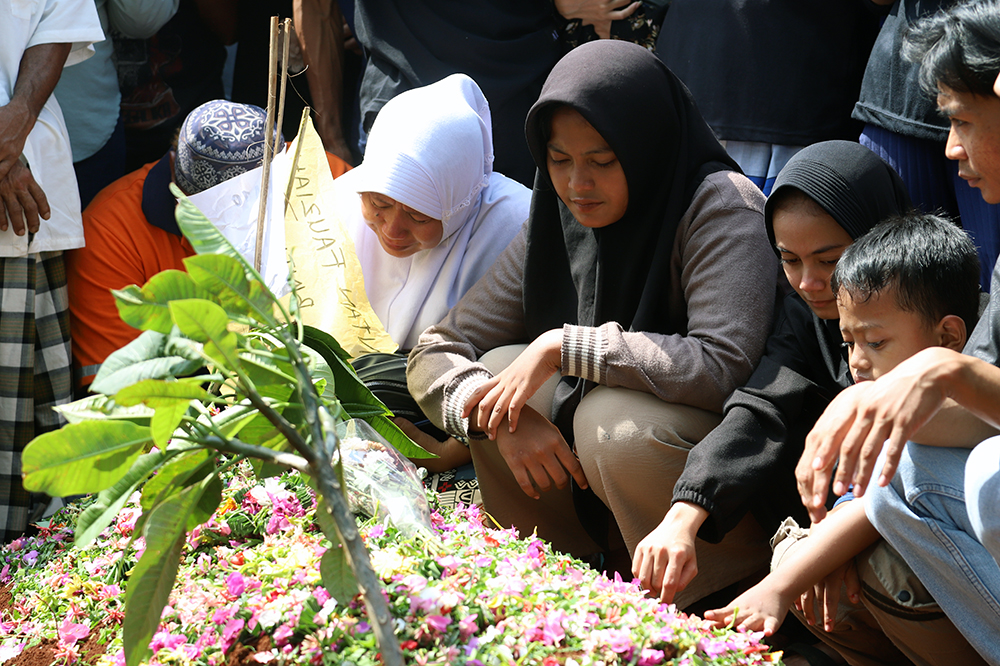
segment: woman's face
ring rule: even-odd
[[[628,187],[623,169],[614,152],[595,128],[576,111],[568,107],[562,107],[554,112],[551,123],[551,135],[547,145],[547,162],[549,175],[558,196],[580,224],[589,228],[602,228],[617,222],[624,214],[628,205]]]
[[[837,262],[844,251],[853,241],[850,235],[829,215],[814,206],[793,204],[788,206],[779,206],[774,212],[772,219],[775,241],[786,277],[793,288],[805,301],[814,313],[822,319],[835,319],[839,317],[836,299],[830,287],[830,280]]]
[[[439,244],[443,235],[443,223],[439,220],[433,219],[385,195],[373,192],[361,192],[362,213],[366,222],[376,235],[383,250],[390,255],[399,258],[408,257],[420,251],[431,249]]]

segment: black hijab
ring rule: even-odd
[[[703,120],[685,86],[650,51],[631,43],[615,40],[598,40],[578,47],[560,60],[549,74],[539,98],[528,113],[525,133],[537,170],[528,227],[523,289],[526,329],[531,338],[567,323],[594,327],[614,320],[627,330],[678,334],[667,308],[670,274],[670,259],[677,228],[699,184],[707,175],[720,170],[740,170]],[[588,229],[579,224],[559,199],[551,184],[547,167],[547,144],[553,110],[564,105],[575,109],[602,135],[622,165],[628,186],[628,207],[622,219],[602,229]],[[566,376],[557,389],[552,417],[568,441],[572,441],[572,413],[586,389],[584,381]]]
[[[791,189],[800,190],[817,203],[855,240],[888,217],[906,213],[912,206],[905,184],[894,170],[871,150],[855,142],[833,140],[810,145],[793,156],[778,175],[765,206],[765,226],[774,251],[780,256],[776,247],[773,226],[773,214],[781,192]],[[851,383],[849,367],[843,357],[839,319],[825,320],[810,312],[825,354],[827,366],[840,385],[845,386]]]
[[[793,156],[778,175],[765,206],[765,225],[770,241],[774,247],[773,217],[775,205],[784,189],[799,189],[816,202],[856,241],[879,222],[891,216],[906,213],[912,206],[905,184],[894,170],[871,150],[855,142],[835,140],[810,145]]]

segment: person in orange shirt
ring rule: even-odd
[[[258,107],[215,99],[195,109],[183,122],[176,147],[157,162],[147,165],[119,179],[101,191],[83,213],[86,247],[67,253],[66,261],[69,292],[74,376],[79,395],[84,393],[108,355],[135,339],[141,332],[120,320],[111,290],[134,284],[141,285],[166,268],[184,270],[183,259],[195,253],[181,233],[174,216],[176,202],[168,187],[172,181],[187,195],[193,195],[259,166],[263,160],[266,112]],[[351,169],[343,160],[327,154],[334,178]],[[278,150],[284,146],[279,137]]]

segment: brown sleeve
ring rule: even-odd
[[[760,359],[772,321],[778,266],[765,233],[763,218],[764,196],[743,176],[729,171],[711,175],[698,189],[680,224],[671,262],[672,287],[668,307],[680,333],[671,335],[643,332],[626,332],[614,321],[596,328],[568,327],[567,336],[572,342],[574,364],[565,363],[568,346],[564,343],[564,373],[588,378],[608,386],[617,386],[648,392],[666,401],[686,404],[721,413],[724,400],[747,380]]]
[[[430,420],[452,435],[465,436],[468,423],[460,417],[462,404],[471,391],[491,375],[477,360],[487,351],[501,346],[528,342],[524,324],[522,288],[524,255],[526,246],[525,233],[523,228],[501,254],[488,272],[467,292],[442,321],[424,331],[409,357],[407,376],[410,392]]]

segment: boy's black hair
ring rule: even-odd
[[[980,265],[975,246],[967,234],[947,218],[937,215],[913,212],[900,216],[892,217],[880,223],[846,249],[837,264],[831,280],[834,295],[844,289],[855,302],[865,302],[888,289],[895,288],[895,300],[902,310],[919,314],[930,324],[935,324],[947,315],[957,315],[965,321],[967,331],[971,332],[978,318]]]
[[[919,85],[932,95],[937,94],[939,83],[959,92],[968,92],[982,96],[992,96],[994,83],[1000,70],[1000,3],[996,0],[971,0],[940,11],[916,22],[907,31],[902,51],[904,57],[912,62],[920,62]]]

